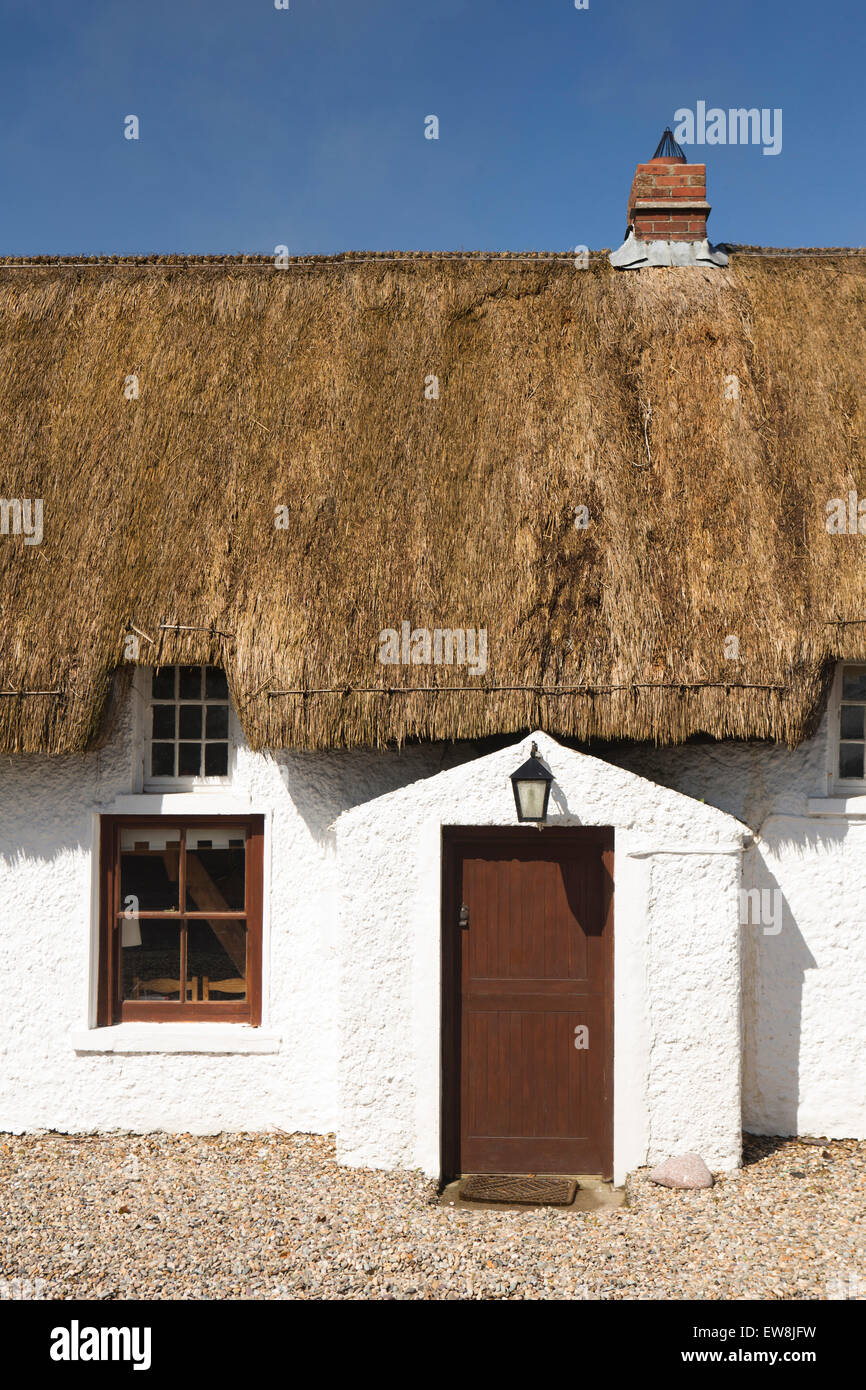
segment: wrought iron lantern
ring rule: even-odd
[[[554,779],[537,755],[537,745],[533,742],[529,759],[511,775],[518,821],[542,824],[546,820],[550,788]]]

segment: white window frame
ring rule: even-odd
[[[843,677],[844,670],[850,667],[866,666],[866,661],[847,660],[837,662],[833,685],[828,705],[828,755],[827,772],[828,790],[831,794],[855,796],[866,792],[866,775],[862,778],[841,778],[839,774],[839,747],[841,740],[841,716]],[[866,756],[866,745],[864,745],[864,756]]]
[[[135,745],[136,749],[134,792],[211,792],[232,787],[236,766],[237,749],[240,739],[240,730],[234,706],[230,694],[228,700],[228,770],[226,776],[174,777],[155,777],[150,775],[152,681],[153,667],[137,666],[133,684],[136,713],[135,728]],[[204,663],[172,663],[172,665],[197,665],[201,667]]]

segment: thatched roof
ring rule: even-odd
[[[733,253],[730,268],[614,272],[600,255],[579,271],[567,256],[361,255],[293,261],[285,271],[254,257],[0,264],[0,494],[45,501],[42,544],[0,535],[0,689],[22,692],[0,698],[0,746],[7,751],[81,751],[97,737],[130,624],[142,634],[140,661],[222,663],[252,746],[352,746],[418,737],[477,737],[541,726],[557,736],[681,740],[694,733],[798,741],[812,728],[835,656],[866,657],[866,537],[827,534],[827,500],[866,491],[866,255]],[[459,666],[380,665],[379,633],[406,620],[416,628],[487,629],[488,669],[482,678]],[[384,687],[448,686],[443,692],[380,693]],[[438,376],[440,399],[425,399],[425,379]],[[274,527],[275,508],[288,506],[289,530]],[[725,659],[730,634],[739,638],[740,661]],[[126,400],[124,382],[135,373],[140,396]],[[577,507],[588,507],[589,526],[575,526]]]

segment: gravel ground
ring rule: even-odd
[[[111,1299],[221,1298],[562,1299],[794,1299],[866,1297],[866,1143],[747,1139],[745,1167],[707,1191],[682,1193],[655,1186],[641,1172],[628,1179],[628,1205],[600,1212],[461,1210],[436,1205],[431,1184],[418,1174],[339,1169],[330,1138],[304,1135],[122,1136],[51,1136],[0,1136],[0,1297]]]

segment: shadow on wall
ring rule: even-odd
[[[91,847],[91,813],[100,801],[100,754],[68,755],[49,758],[39,755],[19,755],[4,758],[0,771],[0,863],[11,868],[37,865],[47,873],[51,864],[71,854],[89,855]]]
[[[717,808],[733,816],[757,834],[768,814],[795,814],[803,809],[803,798],[821,785],[824,744],[818,737],[795,750],[767,742],[701,741],[694,740],[672,746],[633,744],[596,754],[652,781]]]
[[[25,755],[5,758],[0,765],[0,864],[11,870],[26,868],[50,875],[60,860],[79,855],[89,857],[92,847],[92,813],[121,795],[129,795],[127,758],[123,749],[118,756],[95,749],[87,754],[52,757]],[[323,849],[334,844],[330,825],[346,809],[480,756],[477,745],[463,742],[405,746],[400,750],[348,750],[329,752],[285,752],[261,754],[275,766],[288,801],[303,821],[312,840]],[[275,810],[279,811],[279,797],[274,797]]]
[[[790,899],[769,864],[774,849],[797,853],[803,866],[819,852],[832,853],[832,839],[844,840],[845,828],[840,826],[836,834],[823,830],[817,840],[813,826],[805,822],[795,829],[789,824],[778,838],[761,842],[744,853],[743,887],[761,895],[741,896],[744,1043],[743,1056],[744,1127],[756,1134],[794,1135],[798,1133],[802,1011],[802,1001],[806,971],[819,968],[792,910]]]
[[[549,816],[552,824],[557,824],[553,812],[558,812],[562,817],[567,819],[569,824],[580,824],[579,818],[571,812],[565,795],[558,783],[554,780],[551,786],[549,801]]]
[[[303,821],[312,839],[321,847],[334,846],[332,824],[338,816],[349,809],[478,757],[480,752],[474,743],[405,744],[401,749],[335,751],[331,752],[282,752],[275,755],[283,784],[294,808]]]

